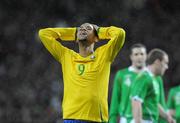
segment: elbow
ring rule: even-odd
[[[124,29],[120,28],[118,28],[117,34],[117,38],[121,43],[120,47],[122,47],[125,41],[125,39],[126,33]]]
[[[38,34],[40,38],[44,36],[43,35],[45,34],[45,29],[40,29],[38,33]]]
[[[121,32],[123,37],[125,38],[126,33],[124,29],[121,28]]]
[[[115,28],[113,29],[117,31],[116,32],[114,36],[120,41],[122,42],[122,45],[124,43],[125,39],[126,32],[125,31],[123,28],[113,27],[111,28]]]
[[[44,35],[48,35],[50,32],[51,28],[43,28],[45,29],[40,29],[38,33],[40,38],[42,36]]]
[[[46,38],[51,36],[49,30],[51,28],[46,28],[44,29],[40,29],[38,33],[38,35],[42,42],[43,37],[44,38]]]
[[[125,37],[126,33],[124,29],[120,28],[119,29],[118,34],[121,39],[125,39]]]
[[[126,33],[124,29],[122,28],[117,27],[113,26],[111,26],[110,30],[116,32],[114,33],[115,35],[113,36],[124,37],[125,37]]]
[[[44,33],[43,29],[40,29],[38,33],[38,35],[41,42],[43,38],[43,33]]]

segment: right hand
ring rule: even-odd
[[[168,123],[176,123],[176,122],[170,114],[171,113],[167,113],[167,119]]]

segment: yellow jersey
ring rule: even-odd
[[[102,46],[97,48],[94,53],[84,58],[74,51],[63,46],[57,39],[61,39],[63,41],[72,41],[76,40],[76,34],[77,28],[51,28],[41,29],[39,32],[39,36],[42,42],[47,49],[55,58],[62,65],[62,69],[64,86],[64,91],[62,107],[63,111],[63,119],[74,119],[91,121],[100,122],[104,121],[107,122],[108,120],[108,87],[110,71],[110,66],[115,57],[122,47],[124,43],[125,37],[125,32],[122,28],[118,28],[113,26],[109,27],[100,27],[98,32],[99,40],[108,39],[108,43]]]

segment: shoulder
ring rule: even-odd
[[[146,71],[142,72],[137,76],[140,78],[148,79],[152,79],[152,76]]]
[[[177,87],[174,87],[170,89],[170,93],[174,93],[178,91],[179,90],[180,92],[180,87],[179,86],[175,86]]]
[[[136,80],[137,81],[145,82],[148,83],[153,81],[153,77],[146,71],[142,72],[141,73],[137,75]]]
[[[129,71],[128,68],[124,68],[119,70],[118,70],[116,74],[120,75],[128,72]]]
[[[78,53],[73,50],[66,47],[64,47],[64,51],[65,51],[63,55],[65,59],[68,58],[68,60],[73,58],[74,59],[79,59],[79,53]],[[65,60],[65,62],[66,62],[66,61]]]

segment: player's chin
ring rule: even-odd
[[[136,65],[138,68],[142,68],[143,67],[143,63],[139,63]]]
[[[165,74],[165,71],[162,71],[161,74],[161,76]]]
[[[79,41],[83,41],[87,39],[88,35],[87,37],[87,34],[82,34],[80,33],[77,38],[78,38]]]
[[[87,40],[87,36],[80,36],[79,38],[78,36],[78,41],[83,42],[85,42]]]
[[[86,38],[79,38],[78,41],[81,42],[86,42],[87,41]]]
[[[159,73],[157,73],[157,76],[163,76],[165,72],[163,71],[159,71]]]

